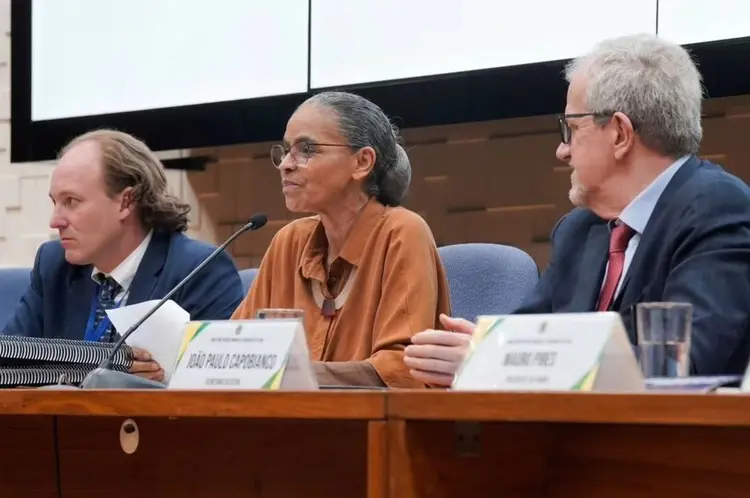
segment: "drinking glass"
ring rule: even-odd
[[[690,351],[692,324],[692,305],[688,303],[664,302],[640,303],[636,305],[636,322],[638,342],[639,361],[644,378],[677,378],[689,376],[690,368]]]

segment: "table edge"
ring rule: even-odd
[[[338,391],[334,390],[301,392],[283,391],[261,391],[119,390],[50,390],[17,389],[13,390],[0,390],[0,416],[19,415],[96,416],[135,416],[180,418],[191,417],[214,418],[246,418],[360,420],[381,420],[385,418],[385,394],[381,391]]]
[[[567,392],[563,393],[537,392],[501,392],[409,391],[403,390],[390,392],[387,401],[387,414],[388,419],[435,421],[529,422],[542,423],[621,424],[717,426],[750,426],[750,397],[739,395],[655,393],[633,394]]]

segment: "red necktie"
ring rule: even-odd
[[[597,307],[597,311],[605,311],[609,309],[613,302],[617,287],[622,275],[625,258],[625,254],[629,241],[635,233],[633,229],[619,221],[611,231],[609,251],[609,261],[606,279],[601,291]]]

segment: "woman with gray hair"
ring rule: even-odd
[[[343,92],[324,92],[311,97],[298,108],[288,122],[283,143],[271,147],[272,164],[279,170],[286,207],[293,212],[316,213],[289,223],[276,234],[265,255],[248,295],[232,318],[251,319],[269,309],[296,309],[303,315],[309,349],[320,385],[343,385],[409,387],[425,386],[411,377],[403,362],[403,350],[417,331],[438,326],[440,314],[450,314],[448,283],[430,228],[420,216],[400,206],[410,185],[411,165],[395,129],[379,106],[357,95]]]

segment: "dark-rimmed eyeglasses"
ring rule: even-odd
[[[561,138],[562,143],[569,144],[572,136],[572,132],[567,119],[574,118],[580,118],[590,116],[597,118],[611,118],[614,114],[614,112],[604,112],[594,113],[591,112],[587,113],[581,113],[563,114],[557,115]]]
[[[290,147],[287,147],[282,144],[276,144],[271,147],[270,153],[272,163],[277,169],[280,168],[282,163],[287,156],[291,154],[291,159],[294,166],[303,166],[307,164],[310,158],[320,152],[319,147],[352,147],[347,144],[335,144],[319,143],[307,141],[301,141],[294,144]]]

